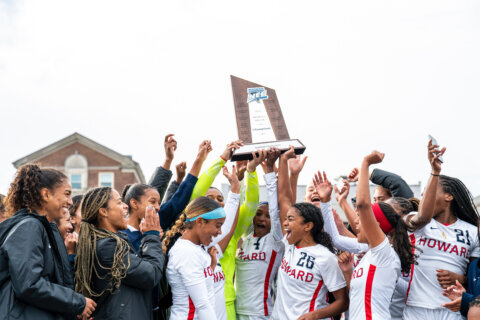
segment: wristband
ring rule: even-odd
[[[227,161],[221,154],[220,157],[223,161],[227,162]]]
[[[441,175],[437,174],[431,173],[432,176],[438,177]]]

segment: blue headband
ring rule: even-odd
[[[193,221],[200,217],[207,220],[219,219],[220,218],[225,218],[226,216],[224,209],[221,207],[218,208],[200,215],[192,218],[188,218],[184,221],[188,222]]]

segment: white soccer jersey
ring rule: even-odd
[[[198,319],[194,304],[189,295],[186,286],[196,285],[204,282],[207,288],[208,296],[213,311],[215,308],[215,298],[213,285],[214,283],[214,274],[211,268],[211,258],[207,251],[202,247],[191,242],[191,241],[179,238],[169,252],[169,258],[166,275],[172,291],[172,296],[173,304],[171,308],[170,320]]]
[[[376,247],[369,250],[363,257],[355,268],[352,277],[350,284],[350,303],[349,312],[350,320],[364,320],[379,319],[386,320],[390,319],[390,315],[389,308],[397,280],[400,276],[401,264],[399,258],[386,237],[384,241]]]
[[[408,286],[410,282],[411,276],[410,270],[407,272],[401,272],[400,276],[397,282],[392,299],[390,307],[391,320],[399,320],[403,318],[403,314],[406,303],[407,292]],[[409,233],[410,240],[413,246],[415,245],[415,239],[414,235]]]
[[[345,287],[346,283],[343,274],[338,266],[337,257],[325,247],[319,244],[310,247],[298,248],[293,245],[289,245],[284,237],[285,249],[285,253],[278,273],[277,294],[272,319],[282,320],[289,319],[296,320],[302,315],[327,306],[327,295],[328,291],[333,292]]]
[[[235,275],[236,297],[236,310],[237,314],[248,315],[260,315],[269,316],[273,309],[272,295],[274,288],[274,281],[283,255],[284,245],[282,241],[275,241],[272,234],[270,233],[260,238],[254,236],[252,231],[244,240],[236,258],[236,271]]]
[[[415,253],[419,254],[418,265],[413,265],[411,269],[412,278],[407,293],[407,307],[412,306],[433,309],[442,308],[441,304],[451,301],[442,295],[442,288],[437,279],[437,269],[447,270],[459,274],[466,274],[468,262],[470,257],[478,257],[480,253],[478,245],[478,232],[477,227],[459,219],[453,224],[446,226],[432,219],[428,224],[414,232],[415,242],[418,249]]]
[[[215,247],[217,248],[217,264],[214,270],[213,276],[215,297],[215,311],[217,320],[227,320],[226,306],[225,297],[225,275],[222,268],[221,264],[219,261],[223,256],[223,254],[220,247],[216,243]]]

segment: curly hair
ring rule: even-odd
[[[0,194],[0,213],[3,213],[5,210],[5,205],[4,201],[6,197],[2,194]]]
[[[114,294],[120,287],[122,279],[126,276],[130,264],[129,255],[129,243],[112,232],[97,228],[98,219],[97,219],[100,208],[107,208],[111,195],[112,188],[108,187],[100,187],[89,190],[84,196],[81,203],[81,211],[83,219],[81,225],[78,240],[77,252],[75,259],[75,291],[87,297],[99,297],[108,290]],[[101,264],[98,257],[96,248],[97,240],[112,238],[116,241],[116,246],[111,267],[106,267]],[[92,287],[92,278],[93,274],[99,276],[99,270],[97,270],[97,264],[101,270],[107,270],[111,277],[109,288],[99,292],[95,292]],[[125,264],[125,258],[128,258]]]
[[[412,264],[417,264],[413,251],[414,247],[408,235],[409,230],[406,224],[400,215],[396,213],[392,206],[384,202],[378,202],[378,204],[383,213],[393,228],[391,232],[392,236],[392,244],[393,248],[398,255],[400,259],[401,263],[401,268],[402,272],[408,272]]]
[[[333,253],[335,252],[331,238],[329,234],[324,231],[323,232],[324,224],[322,213],[320,209],[314,205],[306,202],[298,203],[292,205],[297,211],[303,219],[305,223],[312,222],[314,226],[311,231],[311,234],[315,242],[322,245],[328,249]]]
[[[184,211],[176,221],[171,229],[167,231],[165,237],[163,241],[163,249],[165,253],[171,248],[176,240],[179,236],[181,230],[186,229],[190,229],[194,227],[195,222],[185,222],[187,218],[193,218],[221,207],[219,203],[214,200],[204,196],[201,196],[190,202]]]
[[[43,202],[41,191],[44,187],[52,191],[57,186],[68,180],[65,174],[55,169],[47,168],[41,168],[35,164],[26,164],[19,168],[7,194],[6,205],[6,217],[11,217],[19,210],[22,208],[27,208],[31,213],[37,208],[42,207]]]

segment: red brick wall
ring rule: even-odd
[[[71,155],[75,154],[75,151],[82,155],[86,157],[88,162],[88,166],[117,166],[120,164],[118,162],[88,147],[77,142],[67,146],[66,147],[46,156],[35,161],[43,166],[64,166],[66,158]]]
[[[89,170],[88,175],[88,186],[89,188],[93,187],[97,187],[99,184],[98,178],[100,172],[114,172],[114,188],[120,193],[122,192],[125,185],[127,184],[131,184],[139,182],[136,178],[134,172],[121,172],[121,170]]]
[[[85,156],[87,159],[89,168],[88,173],[88,188],[97,187],[99,183],[98,179],[99,177],[99,172],[114,172],[114,188],[120,193],[121,193],[125,185],[139,182],[133,172],[122,172],[119,168],[120,163],[110,158],[103,154],[77,142],[76,142],[55,152],[37,160],[34,162],[46,167],[64,167],[66,158],[78,151],[78,154]],[[91,166],[100,167],[118,167],[114,170],[104,170],[90,169]]]

